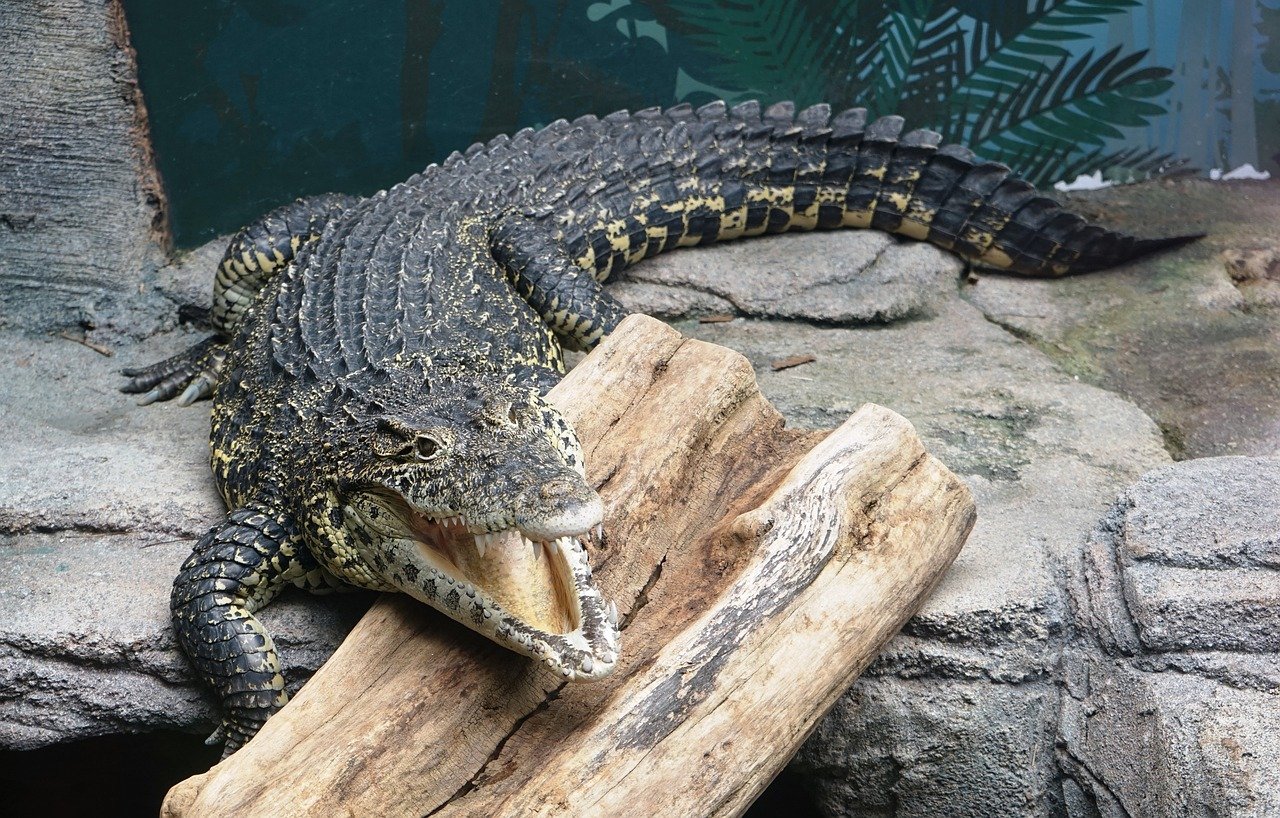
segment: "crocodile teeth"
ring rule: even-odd
[[[535,541],[527,541],[531,543],[534,561],[540,560],[543,556],[543,547],[541,542]]]
[[[606,604],[606,615],[610,623],[616,626],[618,622],[618,611],[615,602],[611,600]]]
[[[488,535],[475,536],[475,547],[478,554],[483,559],[488,543]]]
[[[438,521],[441,526],[448,529],[464,526],[461,517],[457,515],[454,515],[442,518]]]
[[[598,523],[593,529],[593,533],[597,542],[598,543],[602,541],[603,535],[603,527],[602,523]]]

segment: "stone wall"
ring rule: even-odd
[[[1201,818],[1280,815],[1280,625],[1280,458],[1219,457],[1188,461],[1150,472],[1120,497],[1071,566],[1070,585],[1076,635],[1064,657],[1062,705],[1057,745],[1070,818],[1175,815]]]

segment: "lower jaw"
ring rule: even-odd
[[[567,634],[579,629],[582,621],[579,596],[571,559],[585,561],[585,553],[577,539],[565,538],[546,543],[533,542],[516,529],[477,535],[468,534],[460,524],[426,527],[419,524],[413,527],[422,561],[451,578],[462,592],[538,631],[550,634]]]
[[[396,540],[391,564],[422,566],[415,572],[401,570],[397,587],[503,646],[541,661],[568,679],[600,678],[608,674],[616,661],[618,641],[616,608],[606,606],[600,593],[591,583],[585,550],[577,539],[560,540],[556,550],[536,555],[532,546],[518,541],[518,531],[506,542],[489,541],[481,558],[476,551],[443,551],[417,540]],[[490,587],[462,577],[489,578]]]

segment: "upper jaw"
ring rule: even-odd
[[[421,513],[404,501],[394,511],[401,523],[395,531],[386,531],[381,543],[390,560],[386,580],[471,628],[516,651],[537,658],[568,679],[596,679],[610,674],[620,653],[617,607],[605,600],[593,581],[584,539],[600,536],[599,510],[588,509],[572,519],[545,521],[541,527],[513,526],[493,517],[478,522],[455,515],[435,516]],[[565,524],[590,524],[575,531]]]
[[[574,537],[584,535],[588,532],[596,532],[600,529],[603,517],[603,504],[598,496],[594,496],[589,501],[575,504],[550,515],[526,516],[517,514],[515,518],[516,526],[523,535],[529,539],[544,542],[552,541],[564,537]]]

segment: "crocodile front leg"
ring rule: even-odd
[[[208,396],[227,353],[227,343],[221,336],[215,335],[206,338],[179,354],[145,367],[123,369],[120,373],[130,379],[120,390],[126,393],[144,393],[138,402],[143,405],[170,399],[182,391],[178,404],[185,406],[202,397]]]
[[[171,597],[172,619],[179,644],[203,680],[217,691],[224,709],[223,720],[207,743],[225,741],[224,758],[248,741],[274,712],[284,706],[288,699],[278,657],[272,639],[253,615],[287,584],[306,584],[320,571],[291,525],[283,525],[268,514],[250,507],[233,511],[224,523],[210,530],[197,544],[175,580]]]
[[[545,225],[518,215],[510,215],[500,219],[491,236],[493,256],[506,271],[516,290],[552,329],[566,348],[588,352],[628,314],[625,308],[605,290],[591,272],[579,267]]]

